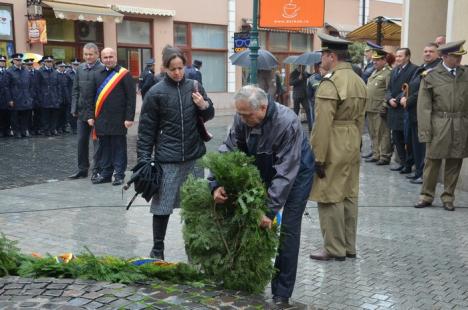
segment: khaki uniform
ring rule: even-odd
[[[420,199],[427,202],[433,202],[440,167],[443,159],[445,159],[444,180],[444,191],[441,196],[442,202],[453,202],[455,189],[464,157],[468,157],[468,69],[464,67],[457,67],[456,76],[452,75],[441,63],[430,72],[422,79],[418,97],[417,110],[419,138],[421,142],[426,143],[426,161],[423,174],[423,184]]]
[[[369,133],[372,143],[372,148],[373,158],[377,160],[390,161],[392,154],[392,149],[390,137],[390,129],[388,128],[386,118],[382,117],[380,114],[385,107],[385,92],[390,81],[391,73],[391,68],[387,65],[379,71],[374,71],[369,78],[367,84],[367,90],[368,94],[367,99],[367,107],[366,109],[368,121]]]
[[[310,199],[318,202],[321,228],[324,239],[325,250],[332,256],[344,256],[348,254],[356,254],[355,245],[357,221],[357,202],[359,187],[360,146],[365,114],[367,93],[365,85],[361,78],[354,73],[349,63],[339,63],[333,71],[324,77],[316,92],[315,105],[316,119],[310,141],[314,151],[316,162],[324,163],[326,176],[322,179],[315,176]]]

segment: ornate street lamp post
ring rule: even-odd
[[[250,66],[250,84],[257,84],[257,62],[259,46],[258,39],[258,4],[259,0],[253,0],[253,25],[250,37],[250,61],[251,59]]]
[[[41,19],[42,17],[42,8],[41,4],[42,0],[27,0],[27,14],[28,20],[32,20]]]

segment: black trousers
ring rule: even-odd
[[[62,104],[58,110],[57,125],[57,130],[65,130],[67,126],[68,117],[67,116],[67,106]]]
[[[404,131],[402,130],[391,130],[392,139],[392,143],[394,144],[396,148],[397,154],[398,155],[400,160],[400,164],[408,168],[411,168],[414,162],[411,150],[411,145],[408,145],[408,148],[405,147],[405,138]]]
[[[31,118],[30,129],[37,132],[37,131],[41,130],[42,124],[41,119],[41,115],[42,113],[41,108],[37,108],[39,107],[32,109],[32,114]]]
[[[416,122],[411,122],[410,126],[411,131],[412,143],[412,148],[414,160],[415,167],[416,169],[414,174],[418,177],[422,177],[423,174],[425,157],[426,149],[425,143],[421,143],[419,140],[418,135],[418,123]]]
[[[51,132],[57,129],[57,121],[59,110],[58,108],[42,108],[41,111],[41,115],[42,129],[46,132]]]
[[[105,178],[111,177],[115,170],[115,179],[123,179],[125,176],[125,172],[127,165],[127,146],[126,135],[105,135],[98,137],[99,141],[99,147],[101,150],[101,155],[100,162],[102,169],[101,175]]]
[[[77,144],[78,156],[78,167],[79,171],[86,171],[90,168],[89,155],[89,143],[92,130],[92,126],[91,128],[86,121],[78,120],[77,121],[78,145]],[[92,167],[93,173],[99,173],[101,170],[99,160],[100,162],[100,150],[98,146],[100,141],[96,140],[93,140],[93,165]]]
[[[311,109],[309,101],[306,97],[302,98],[293,98],[294,104],[294,109],[293,107],[295,114],[299,116],[300,106],[302,106],[306,114],[309,132],[311,132],[313,123]]]
[[[9,135],[10,130],[11,118],[11,111],[7,109],[0,109],[0,134],[2,134],[6,136]]]
[[[29,126],[29,121],[31,113],[31,110],[12,110],[11,113],[11,126],[15,134],[19,133],[23,134],[28,130]]]

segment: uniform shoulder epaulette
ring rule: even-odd
[[[426,70],[425,70],[421,73],[421,77],[426,77],[430,72],[434,70],[434,68],[430,68]]]
[[[334,72],[330,72],[326,74],[323,78],[323,79],[327,79],[328,80],[333,76]]]

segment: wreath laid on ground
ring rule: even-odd
[[[192,263],[200,266],[207,276],[223,283],[225,288],[257,293],[262,293],[274,273],[273,260],[276,254],[277,246],[276,224],[273,230],[259,228],[260,217],[265,213],[267,197],[265,186],[262,182],[258,170],[253,164],[254,159],[240,152],[222,153],[209,153],[202,160],[202,165],[210,170],[219,184],[225,188],[229,198],[225,204],[215,205],[207,180],[197,179],[191,176],[184,184],[181,191],[182,207],[181,215],[184,222],[183,234],[186,245],[186,250]]]

